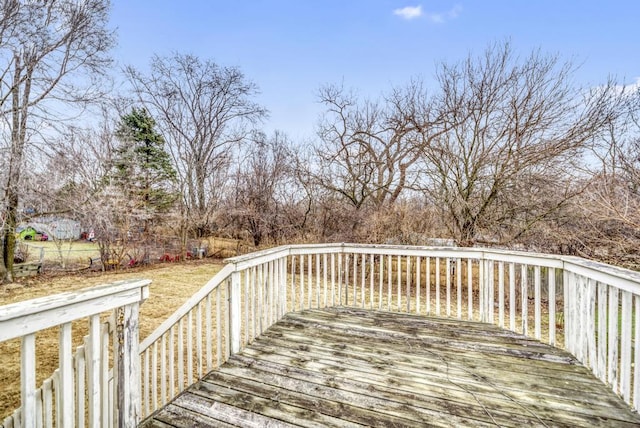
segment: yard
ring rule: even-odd
[[[42,252],[43,260],[46,264],[59,263],[61,259],[65,261],[65,264],[79,264],[77,263],[88,264],[88,259],[99,257],[100,253],[97,243],[85,241],[64,241],[58,244],[51,240],[47,241],[25,242],[20,243],[21,250],[27,253],[26,261],[39,261],[41,252]]]
[[[97,243],[83,240],[61,241],[28,241],[20,240],[18,244],[16,253],[25,263],[42,263],[44,273],[50,273],[71,272],[85,270],[101,270],[100,250]],[[144,260],[145,264],[180,260],[183,255],[179,244],[175,238],[156,239],[145,247],[134,241],[129,242],[126,248],[116,247],[111,248],[118,253],[113,257],[114,262],[110,267],[117,265],[121,268],[125,268],[140,264],[131,262]],[[206,248],[206,257],[223,258],[231,257],[252,250],[247,244],[238,240],[215,237],[211,237],[193,242],[189,242],[186,250],[189,257],[199,258],[197,247]]]

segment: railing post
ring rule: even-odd
[[[563,266],[563,305],[564,327],[564,337],[565,347],[569,352],[573,352],[574,350],[572,346],[572,337],[573,333],[572,328],[572,324],[571,301],[573,289],[573,282],[570,281],[570,274]]]
[[[556,273],[555,268],[549,268],[548,273],[548,300],[549,322],[549,344],[556,347]]]
[[[141,376],[139,350],[139,306],[149,297],[149,287],[147,283],[140,288],[140,296],[139,300],[114,309],[114,322],[113,341],[114,363],[113,377],[114,383],[113,397],[115,405],[113,411],[114,425],[121,427],[136,427],[140,421],[141,415]]]
[[[485,322],[487,321],[486,312],[486,289],[485,266],[485,262],[484,256],[479,259],[478,268],[478,275],[479,297],[479,312],[480,321]]]
[[[287,303],[287,279],[288,275],[287,268],[288,260],[287,255],[281,259],[279,264],[280,266],[280,282],[281,290],[280,294],[281,302],[281,312],[279,318],[281,318],[288,312]]]
[[[37,426],[35,417],[36,413],[36,401],[35,397],[36,383],[36,367],[35,356],[36,350],[34,333],[22,337],[21,376],[21,388],[22,392],[21,401],[23,411],[22,426],[30,428]]]
[[[117,418],[116,423],[118,427],[134,427],[140,422],[141,412],[140,378],[139,341],[139,301],[116,309],[116,324],[114,342],[116,363],[115,368]]]
[[[231,354],[239,353],[240,349],[241,337],[241,283],[240,272],[236,269],[231,275],[231,284],[229,294],[229,327]]]
[[[72,427],[74,424],[74,415],[75,411],[73,405],[73,399],[67,399],[67,397],[73,397],[74,393],[73,367],[72,362],[73,358],[72,343],[72,327],[71,323],[65,323],[60,327],[59,346],[59,365],[60,375],[59,388],[60,396],[65,398],[61,402],[59,419],[62,427]]]

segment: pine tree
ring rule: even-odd
[[[155,130],[156,124],[154,120],[145,109],[133,108],[130,113],[122,117],[117,132],[120,143],[116,150],[112,181],[122,192],[128,202],[130,214],[137,218],[145,234],[149,232],[150,225],[157,222],[159,216],[170,208],[176,199],[176,194],[172,190],[172,185],[176,180],[176,172],[172,165],[170,156],[164,149],[164,138]]]

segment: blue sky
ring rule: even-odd
[[[264,128],[269,131],[280,129],[299,142],[312,137],[321,107],[317,102],[317,89],[324,84],[344,82],[344,86],[356,89],[361,95],[374,97],[396,85],[402,85],[418,75],[429,85],[433,78],[436,63],[461,60],[470,52],[480,52],[492,42],[509,39],[516,50],[524,55],[536,47],[581,65],[574,78],[580,83],[595,86],[605,81],[610,74],[623,83],[634,83],[640,76],[640,0],[578,1],[557,0],[553,1],[483,0],[410,2],[394,0],[246,0],[242,1],[186,0],[113,0],[112,23],[118,34],[118,45],[112,55],[122,65],[132,65],[144,70],[152,54],[169,55],[173,52],[191,53],[227,66],[237,66],[262,90],[258,100],[271,111]]]

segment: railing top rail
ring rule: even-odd
[[[588,276],[595,280],[618,286],[626,290],[640,293],[640,273],[626,269],[577,257],[500,249],[476,247],[450,247],[373,244],[339,243],[329,243],[327,244],[300,244],[281,246],[228,259],[225,261],[235,264],[238,270],[253,266],[286,255],[322,254],[329,253],[351,253],[395,255],[417,255],[467,258],[536,265],[553,268],[559,268]]]
[[[452,257],[501,260],[519,263],[531,263],[535,261],[546,266],[561,267],[562,263],[560,256],[546,254],[504,250],[478,247],[454,247],[420,246],[380,244],[332,243],[330,244],[299,244],[282,246],[274,248],[227,259],[226,262],[247,265],[258,264],[264,262],[265,257],[273,256],[333,253],[355,253],[393,255],[430,255],[444,257]]]
[[[225,263],[231,264],[235,266],[235,269],[240,270],[244,269],[269,261],[277,259],[290,254],[291,245],[284,245],[254,252],[230,258],[225,259]]]
[[[108,311],[124,305],[145,300],[149,295],[148,287],[152,280],[145,279],[121,281],[97,286],[74,292],[68,292],[24,301],[0,307],[0,342],[36,332],[40,330]]]
[[[596,281],[614,285],[622,290],[629,291],[633,293],[640,294],[640,272],[589,260],[577,257],[567,256],[560,256],[564,263],[564,269],[568,271],[588,277]]]

